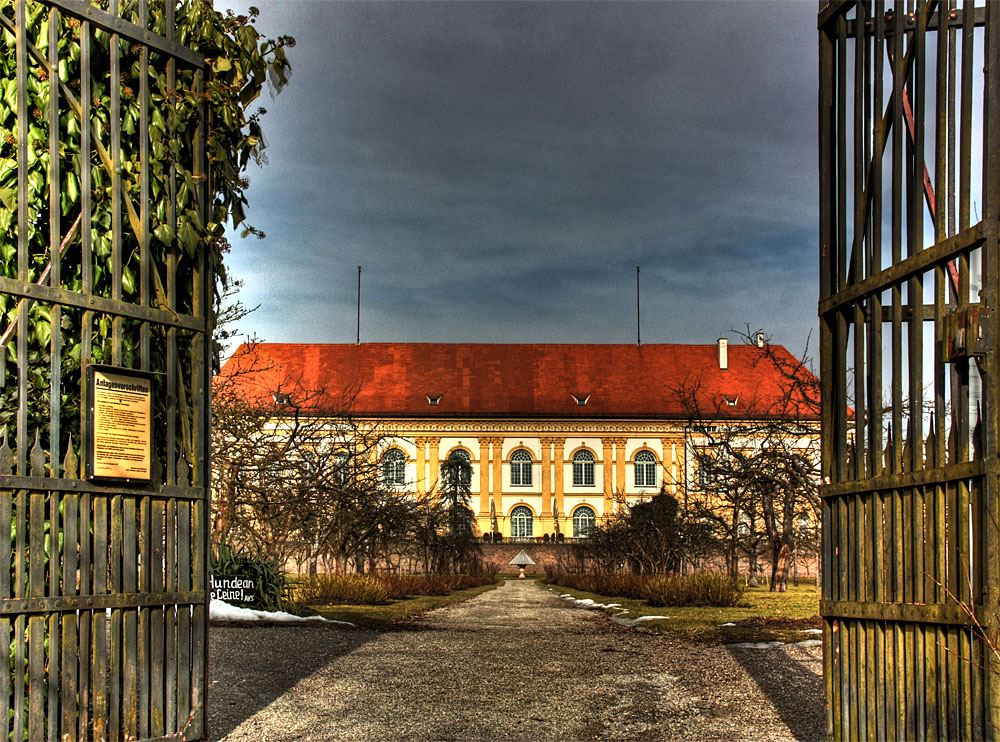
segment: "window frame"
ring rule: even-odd
[[[519,448],[511,453],[509,461],[510,473],[510,485],[513,487],[531,487],[533,484],[533,467],[534,461],[530,452],[523,448]]]
[[[511,538],[534,538],[533,533],[533,528],[534,514],[528,506],[524,505],[517,505],[511,510],[510,517]],[[518,532],[516,531],[527,531],[525,532]]]
[[[458,447],[451,450],[439,466],[443,466],[451,456],[456,456],[464,458],[469,465],[469,468],[463,472],[460,484],[465,487],[471,487],[473,476],[473,459],[471,453],[464,448]],[[441,476],[439,470],[439,478],[443,480]]]
[[[641,449],[633,456],[634,484],[637,487],[656,487],[656,474],[657,460],[655,455],[647,449]]]
[[[596,458],[592,452],[586,449],[581,449],[574,453],[572,458],[573,468],[572,479],[574,487],[591,487],[595,486],[595,466]]]
[[[573,512],[572,518],[573,524],[573,538],[586,538],[591,535],[596,524],[597,517],[595,509],[588,505],[580,505]],[[577,525],[584,520],[589,520],[585,533],[582,533]],[[585,512],[590,514],[586,519],[578,517]]]
[[[383,483],[387,486],[394,487],[406,486],[406,465],[408,461],[408,457],[402,449],[394,447],[387,450],[383,453],[381,462],[382,466]]]

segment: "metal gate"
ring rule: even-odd
[[[998,220],[1000,213],[1000,3],[823,2],[819,14],[820,313],[823,409],[824,651],[828,736],[838,739],[979,739],[997,737],[1000,657],[994,644],[998,636],[998,354],[997,350]]]
[[[202,94],[204,59],[175,41],[175,3],[141,0],[1,0],[0,53],[8,66],[2,84],[3,117],[0,121],[0,259],[0,529],[0,557],[12,570],[0,570],[0,641],[10,646],[9,673],[0,673],[0,728],[3,739],[196,739],[205,736],[207,651],[208,398],[211,270],[204,245],[178,239],[192,219],[207,223],[204,104],[183,103]],[[152,382],[152,449],[149,483],[98,481],[83,474],[84,420],[94,399],[83,382],[88,364],[142,370]]]

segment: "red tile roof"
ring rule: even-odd
[[[296,344],[262,343],[241,346],[223,367],[216,386],[227,384],[243,398],[273,405],[278,394],[288,394],[293,403],[318,414],[349,410],[357,416],[391,417],[448,417],[689,418],[690,405],[681,400],[678,391],[694,392],[702,416],[714,410],[736,417],[758,417],[781,412],[788,383],[756,346],[729,345],[727,370],[719,369],[717,345],[533,344],[397,343],[334,344]],[[777,357],[794,365],[795,359],[782,346],[770,346]],[[431,405],[427,398],[440,395],[439,405]],[[805,410],[798,417],[817,417]],[[575,398],[588,398],[583,406]]]

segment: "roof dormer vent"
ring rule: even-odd
[[[578,406],[585,406],[588,402],[592,394],[580,395],[570,393],[573,399],[574,399]]]
[[[765,335],[763,331],[758,331],[755,335],[755,343],[756,347],[760,348],[764,348],[765,344]]]
[[[717,343],[718,347],[718,361],[720,370],[728,370],[728,338],[719,338]]]
[[[724,394],[722,396],[726,403],[728,407],[736,407],[738,403],[739,398],[739,394],[734,395],[728,394],[730,395]]]
[[[289,393],[275,392],[271,394],[276,406],[281,407],[285,407],[291,405],[291,399]]]
[[[432,406],[437,406],[440,402],[443,395],[437,394],[439,395],[425,395],[427,400],[428,404]]]

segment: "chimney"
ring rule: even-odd
[[[728,338],[719,338],[718,343],[719,368],[722,370],[728,370]]]
[[[758,331],[755,336],[755,343],[757,348],[763,348],[765,344],[765,336],[762,331]]]

